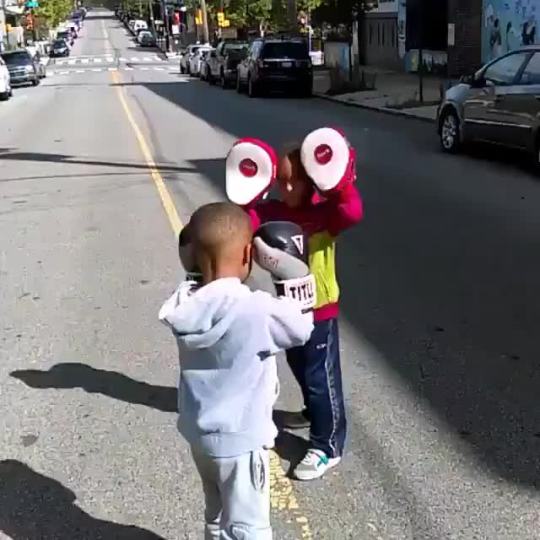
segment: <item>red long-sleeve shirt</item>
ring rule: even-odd
[[[315,277],[316,285],[317,303],[314,313],[315,321],[321,321],[336,317],[339,312],[338,302],[339,298],[339,286],[337,280],[335,266],[335,241],[339,233],[361,221],[363,214],[363,204],[359,193],[354,184],[350,184],[342,190],[324,198],[316,194],[308,204],[299,208],[290,208],[283,201],[273,200],[259,203],[247,210],[251,219],[254,230],[264,223],[271,221],[290,221],[300,225],[309,238],[309,268]]]

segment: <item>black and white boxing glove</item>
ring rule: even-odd
[[[308,264],[308,246],[307,237],[299,226],[291,222],[278,221],[265,223],[256,232],[253,240],[255,261],[272,275],[277,295],[291,298],[300,302],[304,312],[312,310],[316,303],[316,292],[314,276],[310,272]]]
[[[179,238],[178,247],[180,260],[184,269],[186,272],[186,281],[193,281],[199,283],[202,281],[202,276],[196,268],[191,244],[189,224],[180,231]]]

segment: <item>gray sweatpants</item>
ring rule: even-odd
[[[193,456],[202,481],[205,498],[205,540],[272,540],[272,530],[270,524],[270,491],[269,458],[268,450],[262,449],[231,458],[215,458],[204,455],[192,449]]]

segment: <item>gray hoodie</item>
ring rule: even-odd
[[[178,429],[192,446],[212,457],[233,457],[265,446],[272,447],[277,433],[272,417],[272,408],[278,394],[278,384],[275,354],[279,351],[304,344],[310,337],[313,327],[312,314],[303,314],[301,304],[289,298],[276,298],[263,291],[252,291],[238,279],[228,278],[215,281],[199,289],[194,282],[187,281],[181,284],[170,299],[166,301],[159,313],[159,319],[171,328],[178,341],[181,369],[178,399],[179,414]]]

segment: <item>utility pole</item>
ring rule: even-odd
[[[203,34],[203,43],[208,43],[209,41],[208,14],[207,11],[206,0],[201,0],[200,2],[202,14]]]

